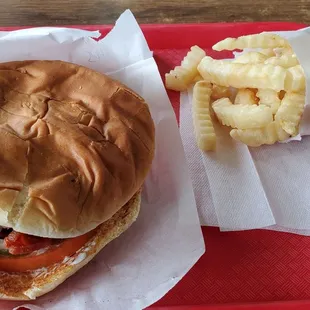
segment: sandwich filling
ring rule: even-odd
[[[69,257],[76,253],[81,248],[95,235],[96,229],[78,237],[65,239],[57,239],[38,237],[17,232],[10,228],[2,227],[0,231],[0,271],[13,272],[23,272],[37,269],[49,266],[62,261],[65,257]]]
[[[1,254],[22,255],[30,254],[35,251],[45,248],[58,243],[62,241],[59,239],[54,239],[38,237],[25,234],[15,231],[9,228],[2,228],[0,232],[0,246]]]

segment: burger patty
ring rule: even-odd
[[[4,229],[2,228],[0,232],[0,238],[3,244],[3,248],[8,251],[9,254],[16,255],[23,255],[30,254],[35,251],[42,249],[59,242],[59,239],[52,239],[33,236],[17,232],[11,229]]]

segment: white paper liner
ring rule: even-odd
[[[190,169],[201,225],[219,226],[221,230],[242,230],[260,228],[291,232],[310,236],[310,158],[308,154],[310,150],[310,123],[310,100],[309,96],[310,70],[310,32],[309,27],[298,31],[276,32],[289,40],[304,70],[307,79],[306,100],[306,106],[301,125],[301,129],[302,142],[292,141],[288,143],[280,143],[270,146],[264,146],[257,148],[250,148],[231,139],[227,127],[216,125],[215,129],[218,135],[216,152],[203,153],[196,147],[191,114],[191,91],[181,94],[180,127],[183,144]],[[296,136],[295,140],[300,140],[301,138]]]
[[[196,208],[193,190],[186,165],[185,157],[174,113],[163,85],[157,67],[143,35],[131,12],[127,10],[119,19],[115,27],[103,40],[97,42],[91,37],[98,37],[99,33],[71,29],[43,28],[25,30],[8,33],[4,32],[0,33],[0,61],[31,59],[57,59],[71,61],[107,73],[131,87],[148,101],[156,127],[156,154],[150,175],[146,180],[141,212],[135,224],[120,237],[111,243],[89,264],[52,292],[30,303],[0,301],[0,310],[11,309],[22,304],[33,310],[41,309],[58,310],[76,309],[83,310],[108,309],[141,309],[158,300],[177,283],[194,264],[204,252],[204,244]]]

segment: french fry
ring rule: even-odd
[[[237,57],[233,60],[233,63],[241,63],[245,64],[249,63],[253,64],[258,63],[264,63],[268,58],[267,56],[259,52],[246,52],[248,53],[244,53]]]
[[[178,91],[185,91],[187,88],[190,80],[191,79],[185,78],[190,76],[187,70],[181,67],[182,66],[177,66],[167,74],[165,74],[165,84],[167,89]]]
[[[283,141],[289,138],[289,136],[282,128],[278,122],[274,121],[262,128],[252,129],[244,129],[246,130],[238,129],[234,129],[230,131],[230,136],[234,139],[252,147],[256,147],[260,146],[264,144],[268,144],[270,145],[275,143],[278,141]]]
[[[231,92],[229,88],[227,87],[214,84],[212,86],[212,92],[211,97],[214,101],[215,100],[222,98],[229,98],[231,96]]]
[[[284,131],[286,131],[289,135],[294,136],[298,134],[299,128],[299,124],[304,110],[305,100],[305,96],[301,94],[295,93],[287,92],[281,102],[281,104],[275,116],[275,120],[280,124]]]
[[[302,65],[298,65],[287,69],[285,81],[285,86],[284,90],[294,92],[301,92],[305,90],[305,86],[306,82],[304,72],[301,66]]]
[[[263,32],[263,33],[251,35],[242,36],[237,38],[227,38],[219,42],[212,47],[215,51],[230,50],[250,48],[261,48],[265,49],[267,48],[284,47],[290,46],[287,40],[275,34]]]
[[[276,91],[269,89],[258,89],[256,95],[259,99],[259,104],[267,106],[271,108],[273,114],[276,114],[280,105],[281,101],[279,97],[279,95]]]
[[[219,60],[215,60],[210,57],[206,56],[202,60],[198,66],[198,70],[202,77],[209,82],[228,87],[231,86],[237,88],[269,88],[278,91],[284,89],[284,83],[286,76],[286,70],[279,66],[260,64],[245,64],[233,63],[229,61]]]
[[[235,105],[227,98],[223,98],[214,102],[212,106],[215,113],[219,121],[224,125],[232,127],[241,129],[258,128],[264,127],[273,121],[273,116],[270,108],[265,106],[249,105]]]
[[[193,80],[194,83],[196,83],[203,80],[202,76],[198,73]]]
[[[305,103],[306,78],[303,70],[292,48],[287,40],[276,34],[263,32],[255,35],[248,35],[235,38],[227,38],[217,43],[212,48],[217,51],[239,49],[244,51],[231,60],[217,60],[205,55],[203,51],[194,46],[179,66],[166,75],[166,84],[175,90],[186,90],[191,83],[195,82],[193,98],[193,116],[196,139],[199,147],[204,150],[210,150],[215,148],[215,133],[211,119],[216,116],[221,124],[232,127],[230,134],[233,139],[240,141],[250,146],[259,146],[265,144],[273,144],[287,139],[298,134]],[[202,53],[195,52],[195,48],[199,49]],[[193,55],[195,60],[191,61]]]
[[[236,95],[235,99],[234,104],[239,105],[255,105],[258,101],[253,91],[249,89],[239,89]]]
[[[214,150],[216,146],[216,137],[212,121],[210,114],[210,100],[212,89],[212,87],[210,83],[203,81],[199,81],[194,85],[193,92],[193,99],[192,114],[194,126],[196,141],[198,146],[201,150],[206,151]]]
[[[167,88],[178,91],[182,91],[186,90],[191,83],[198,74],[197,67],[202,58],[206,55],[202,49],[197,46],[193,46],[182,61],[180,66],[175,67],[175,68],[165,75],[165,83]]]
[[[284,54],[278,57],[276,56],[266,59],[264,63],[267,64],[271,64],[276,66],[280,66],[286,68],[293,67],[297,65],[299,65],[298,59],[297,59],[296,55],[288,55]]]
[[[273,49],[273,50],[275,54],[275,56],[280,57],[283,55],[292,56],[296,56],[293,52],[292,48],[289,46],[287,47],[277,47]]]
[[[275,55],[275,53],[273,48],[268,48],[266,49],[262,49],[261,48],[260,53],[263,54],[269,58],[270,57],[276,56]]]

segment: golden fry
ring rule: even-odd
[[[295,67],[293,66],[299,65],[299,63],[297,57],[294,55],[286,55],[284,54],[278,57],[276,56],[266,59],[264,63],[267,64],[271,64],[276,66],[280,66],[286,68]]]
[[[259,99],[259,104],[267,106],[271,108],[273,114],[277,114],[275,113],[277,112],[281,102],[278,92],[275,91],[271,89],[258,89],[256,95]]]
[[[256,96],[254,92],[250,89],[239,89],[236,95],[235,99],[234,104],[247,105],[253,105],[258,103],[257,97]]]
[[[289,45],[288,41],[278,35],[270,33],[263,32],[258,34],[242,36],[237,38],[227,38],[219,42],[212,47],[215,51],[230,50],[250,48],[263,48],[263,49],[279,47],[288,47]]]
[[[265,127],[261,128],[253,129],[244,129],[246,130],[239,129],[235,129],[231,130],[230,135],[232,138],[245,144],[252,147],[256,147],[260,146],[264,144],[269,144],[269,145],[273,144],[278,141],[283,141],[289,138],[289,135],[281,128],[280,124],[275,121],[273,121]]]
[[[180,66],[175,67],[175,68],[165,75],[165,83],[167,88],[178,91],[185,91],[195,78],[198,74],[197,66],[201,60],[206,54],[202,49],[197,46],[193,46],[187,54],[182,61]]]
[[[275,119],[287,133],[293,136],[297,135],[299,130],[299,125],[304,109],[305,101],[305,97],[303,94],[293,93],[287,92],[284,97],[278,110],[275,116]]]
[[[294,92],[301,92],[305,90],[306,82],[304,72],[301,66],[299,65],[287,69],[285,81],[285,86],[284,90]]]
[[[210,116],[210,99],[212,90],[211,87],[212,87],[210,83],[204,81],[200,81],[195,84],[193,91],[193,99],[192,114],[194,126],[195,133],[197,144],[200,149],[204,151],[214,150],[216,146],[216,137],[211,117]]]
[[[223,98],[214,102],[212,106],[215,113],[220,122],[224,125],[232,127],[241,129],[258,128],[264,127],[273,121],[273,116],[270,108],[265,106],[251,105],[235,105],[227,98]]]
[[[275,53],[273,48],[268,48],[266,49],[262,49],[261,48],[260,53],[263,54],[269,58],[270,57],[276,56],[275,55]]]
[[[227,97],[228,99],[231,95],[231,92],[229,88],[224,86],[221,86],[214,84],[212,86],[212,92],[211,97],[213,100],[217,100],[218,99]]]
[[[286,76],[286,70],[279,66],[260,64],[246,64],[232,63],[231,61],[219,60],[215,60],[210,57],[206,56],[202,60],[198,66],[198,71],[205,80],[215,84],[228,87],[231,86],[237,88],[269,88],[278,91],[284,89],[284,83]]]
[[[243,53],[243,54],[237,57],[233,60],[233,63],[241,63],[245,64],[252,63],[250,64],[260,63],[264,63],[268,58],[267,56],[259,52],[246,52],[248,53]]]

